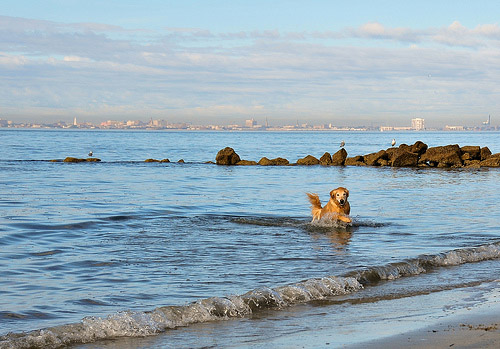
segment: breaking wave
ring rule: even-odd
[[[500,258],[500,242],[475,247],[459,249],[433,255],[422,255],[416,258],[381,266],[372,267],[361,270],[348,273],[345,276],[354,278],[365,286],[375,284],[380,281],[397,279],[402,277],[413,276],[428,272],[441,267],[454,266],[463,264],[483,261]]]
[[[152,335],[171,329],[197,323],[243,317],[263,309],[274,308],[278,309],[300,303],[353,292],[363,287],[355,278],[330,276],[322,278],[303,281],[296,284],[279,287],[274,289],[263,287],[238,296],[216,297],[205,299],[183,306],[170,306],[160,307],[148,312],[126,311],[110,315],[106,318],[92,317],[84,318],[81,323],[70,324],[19,334],[10,334],[0,337],[0,348],[31,348],[60,347],[80,343],[89,343],[99,340],[120,337],[138,337]]]
[[[305,302],[327,300],[334,296],[350,294],[369,286],[375,286],[380,281],[396,279],[407,276],[415,276],[439,268],[500,258],[500,242],[455,250],[433,255],[423,255],[416,258],[381,266],[374,266],[351,272],[345,275],[309,279],[293,284],[272,288],[262,287],[240,295],[207,298],[182,306],[169,306],[159,307],[151,311],[126,311],[112,314],[104,318],[96,317],[86,317],[79,323],[69,324],[23,333],[11,333],[0,337],[0,348],[30,348],[61,347],[73,344],[79,344],[120,337],[140,337],[158,334],[166,330],[198,323],[244,317],[266,309],[281,309]]]

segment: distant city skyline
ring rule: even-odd
[[[124,118],[106,119],[91,121],[74,117],[71,121],[68,118],[53,120],[49,118],[45,120],[35,119],[20,120],[4,119],[0,114],[0,127],[6,127],[10,124],[41,124],[45,125],[54,124],[62,124],[75,126],[86,124],[97,126],[102,126],[122,123],[130,126],[146,124],[151,124],[156,127],[163,127],[167,125],[177,124],[181,124],[203,126],[225,126],[232,125],[240,127],[280,127],[294,125],[306,125],[313,126],[326,125],[338,127],[348,127],[389,128],[394,127],[402,129],[406,127],[417,130],[422,130],[426,128],[440,129],[451,125],[471,128],[485,126],[500,127],[500,122],[496,120],[491,121],[491,115],[481,117],[477,117],[466,123],[459,123],[452,120],[448,123],[435,123],[430,125],[422,118],[412,118],[396,120],[394,123],[371,120],[366,123],[356,123],[346,119],[338,123],[330,122],[323,120],[316,121],[312,119],[277,120],[267,117],[261,119],[249,118],[251,119],[234,118],[230,118],[228,122],[218,119],[213,120],[205,119],[194,122],[177,118],[167,119],[140,118],[128,119]]]
[[[410,120],[410,125],[340,125],[331,123],[327,124],[322,123],[318,124],[312,124],[308,122],[303,123],[299,123],[299,119],[295,124],[272,125],[266,117],[265,123],[260,124],[254,118],[250,119],[242,120],[238,123],[224,124],[208,123],[202,124],[195,124],[187,122],[169,122],[163,119],[150,119],[149,121],[139,120],[108,120],[96,124],[89,122],[79,122],[76,116],[70,124],[64,121],[34,123],[30,122],[24,123],[16,123],[11,120],[5,120],[0,117],[0,128],[33,128],[38,129],[49,128],[72,129],[134,129],[171,130],[225,130],[236,131],[240,130],[263,131],[271,131],[314,130],[347,131],[373,131],[390,132],[394,131],[398,132],[403,131],[433,131],[437,130],[452,131],[500,131],[500,125],[492,125],[490,115],[488,119],[479,124],[470,126],[457,124],[443,125],[440,127],[427,127],[424,118],[414,118]]]
[[[405,126],[412,118],[424,118],[428,127],[481,125],[491,113],[494,127],[498,125],[496,116],[500,110],[499,88],[500,72],[500,28],[498,21],[500,2],[451,0],[414,2],[382,0],[329,1],[325,0],[227,1],[117,0],[101,1],[95,0],[62,2],[58,0],[3,0],[0,4],[0,118],[18,123],[52,123],[62,120],[68,123],[76,116],[81,122],[98,123],[108,120],[167,120],[172,123],[211,124],[236,124],[249,118],[278,125],[301,123],[320,124]]]

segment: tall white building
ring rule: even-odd
[[[411,127],[413,130],[417,130],[417,131],[421,130],[425,130],[425,120],[422,118],[413,118],[415,119],[411,119]]]
[[[250,127],[251,128],[256,126],[257,124],[257,123],[253,118],[245,121],[245,125],[246,127]]]

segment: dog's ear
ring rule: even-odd
[[[331,198],[335,198],[335,195],[336,189],[335,189],[330,192],[330,196]]]
[[[345,189],[346,195],[346,197],[349,197],[349,190],[347,189]]]

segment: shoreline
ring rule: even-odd
[[[346,345],[342,348],[350,349],[373,348],[418,348],[422,349],[441,348],[500,348],[500,298],[495,302],[475,308],[468,308],[464,313],[457,315],[452,315],[441,319],[437,323],[421,329],[401,333],[391,336],[359,343],[352,345]]]
[[[457,348],[480,348],[491,349],[500,347],[500,279],[475,286],[460,288],[422,295],[392,300],[384,300],[358,304],[354,310],[359,313],[354,322],[352,317],[348,316],[342,321],[343,311],[330,311],[326,308],[318,312],[312,311],[316,319],[315,326],[302,327],[298,330],[274,334],[235,346],[247,348],[330,348],[359,349],[370,348],[391,349],[408,348],[412,349]]]

